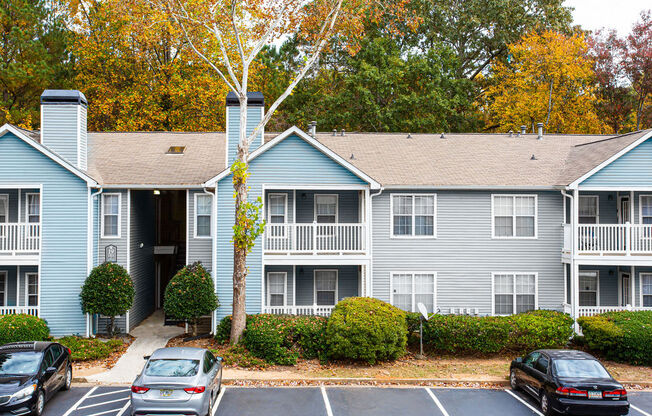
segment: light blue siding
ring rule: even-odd
[[[229,167],[237,157],[237,150],[239,139],[240,111],[240,107],[234,106],[227,106],[227,117],[228,163]],[[262,113],[263,107],[247,107],[247,135],[251,134],[262,118]],[[249,148],[250,152],[252,152],[262,144],[262,134],[259,134]]]
[[[104,189],[102,194],[97,197],[102,204],[102,195],[111,194],[120,194],[120,237],[102,237],[101,231],[98,227],[99,233],[94,237],[98,239],[98,256],[100,264],[106,262],[106,246],[113,245],[117,247],[117,263],[123,267],[128,268],[128,241],[129,201],[129,191],[125,189]],[[102,221],[100,213],[99,222],[101,228]]]
[[[40,107],[43,121],[42,128],[42,143],[47,147],[72,164],[83,170],[87,168],[86,163],[87,139],[86,124],[87,110],[85,106],[76,104],[45,104]]]
[[[622,187],[648,186],[652,185],[652,158],[652,139],[648,139],[635,148],[614,161],[582,182],[579,186],[615,186]]]
[[[212,258],[211,254],[212,246],[212,238],[198,238],[194,237],[196,233],[195,230],[195,211],[196,213],[195,198],[195,194],[204,194],[204,190],[188,190],[187,233],[187,263],[191,264],[199,261],[210,272],[212,269]]]

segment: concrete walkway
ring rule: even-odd
[[[145,361],[143,357],[146,355],[151,355],[156,349],[165,347],[169,339],[184,333],[184,328],[173,326],[164,326],[164,314],[162,310],[158,310],[146,319],[129,333],[136,338],[117,362],[115,366],[106,372],[86,377],[89,382],[116,383],[122,384],[133,382],[144,366]]]

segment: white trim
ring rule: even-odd
[[[3,306],[10,306],[7,304],[8,300],[8,275],[8,271],[4,270],[0,270],[0,276],[5,278],[4,279],[3,302]]]
[[[632,199],[631,199],[629,194],[627,195],[619,195],[618,193],[617,198],[617,215],[619,223],[620,224],[624,224],[628,222],[630,222],[632,211]],[[622,221],[622,202],[625,198],[629,203],[629,218],[628,218],[624,221]]]
[[[640,302],[639,307],[643,307],[644,303],[643,282],[643,277],[648,277],[652,278],[652,272],[639,272],[639,288]],[[647,296],[651,296],[649,295],[644,295]]]
[[[389,295],[390,304],[396,306],[394,300],[394,275],[411,275],[411,312],[418,312],[416,307],[415,294],[415,275],[433,275],[433,309],[432,313],[436,313],[437,309],[437,272],[433,271],[390,271],[390,297]]]
[[[189,255],[190,251],[189,248],[190,236],[191,230],[189,226],[190,220],[190,190],[186,190],[185,194],[186,204],[186,236],[185,234],[186,239],[185,244],[186,244],[185,257],[185,265],[188,265],[189,261]]]
[[[193,222],[193,239],[210,239],[214,234],[212,216],[213,207],[214,201],[213,194],[206,192],[195,192],[193,197],[194,201]],[[197,201],[199,196],[208,196],[210,199],[210,204],[211,214],[209,214],[209,235],[199,236],[197,232],[198,226],[198,205]]]
[[[41,213],[42,209],[41,194],[36,192],[29,192],[25,193],[24,220],[25,223],[29,223],[29,202],[30,196],[38,196],[39,200],[39,221],[36,223],[41,223]],[[18,203],[19,211],[19,217],[18,222],[20,222],[20,206],[21,194],[19,191],[19,205]]]
[[[5,211],[4,215],[5,219],[5,223],[9,223],[10,222],[9,219],[9,194],[0,194],[0,199],[4,199],[5,201]],[[20,219],[17,221],[20,222]]]
[[[121,230],[122,222],[121,224],[122,216],[122,192],[112,192],[110,193],[102,193],[100,200],[100,234],[102,239],[121,239]],[[104,196],[115,196],[118,195],[118,235],[105,235],[104,228]]]
[[[98,186],[98,183],[92,178],[75,166],[48,149],[48,148],[27,136],[16,128],[9,124],[4,124],[0,129],[0,137],[4,136],[7,132],[10,132],[31,146],[62,166],[69,171],[82,179],[90,186]]]
[[[293,298],[292,305],[295,306],[296,306],[296,292],[297,294],[296,285],[296,265],[293,265],[292,268],[292,272],[293,292]]]
[[[37,291],[36,295],[37,297],[37,304],[32,306],[40,306],[40,273],[36,272],[26,272],[24,280],[25,288],[25,293],[24,306],[27,307],[29,306],[29,276],[35,276],[37,281],[36,285]]]
[[[507,275],[512,276],[512,295],[513,299],[512,310],[512,314],[516,314],[517,307],[516,278],[517,275],[523,275],[534,276],[534,286],[535,290],[534,294],[535,300],[534,306],[534,310],[539,310],[539,301],[538,272],[520,272],[522,271],[513,272],[491,272],[491,297],[492,295],[491,303],[492,307],[491,312],[492,316],[506,316],[501,314],[497,315],[495,311],[495,298],[496,294],[495,289],[495,277],[498,275]]]
[[[351,190],[361,190],[368,189],[369,185],[352,185],[332,184],[324,183],[320,184],[300,183],[291,184],[285,183],[264,183],[265,189],[268,190],[284,191],[291,190],[313,191],[320,190],[334,191]]]
[[[631,292],[631,279],[633,279],[631,272],[619,270],[618,273],[618,306],[625,306],[630,303],[623,303],[623,280],[624,274],[628,276],[630,280],[629,291]],[[630,298],[632,302],[631,305],[634,306],[635,300],[635,295],[630,292]]]
[[[76,119],[77,128],[76,139],[76,148],[77,152],[76,159],[76,166],[80,168],[81,170],[81,151],[80,147],[81,137],[81,125],[80,121],[81,115],[81,105],[76,105],[76,110],[77,114]]]
[[[642,201],[643,197],[648,197],[652,198],[652,194],[639,194],[638,215],[639,224],[643,224],[643,217],[642,208],[643,206]]]
[[[319,305],[322,306],[334,306],[338,303],[339,295],[339,269],[329,269],[317,268],[313,270],[313,304],[317,306],[317,297],[316,280],[317,272],[335,272],[336,276],[335,283],[335,288],[334,301],[333,305]]]
[[[283,275],[284,282],[283,305],[281,306],[287,306],[288,302],[287,301],[288,294],[287,281],[288,281],[287,276],[287,272],[283,271],[268,271],[265,276],[266,276],[266,282],[265,286],[266,292],[266,306],[272,306],[270,301],[271,299],[271,295],[269,287],[269,280],[270,274],[274,274]]]
[[[226,171],[230,172],[229,165],[229,112],[230,106],[227,105],[225,109],[226,114],[225,125],[225,136],[226,140],[225,155],[225,161]]]
[[[21,209],[22,189],[18,189],[18,221],[20,224],[21,220],[20,216],[21,212]],[[39,217],[40,217],[40,206],[39,208]],[[26,217],[25,222],[27,222],[27,218]],[[40,218],[39,218],[39,222],[40,222]]]
[[[318,197],[335,197],[336,208],[335,211],[335,219],[334,224],[339,224],[339,194],[331,194],[317,193],[313,193],[313,221],[318,224],[317,217],[317,201]],[[322,223],[325,224],[330,224],[328,223]]]
[[[437,193],[389,193],[390,207],[390,228],[389,233],[390,239],[437,239]],[[412,235],[394,235],[394,222],[393,201],[395,196],[407,196],[411,197],[412,203],[411,224]],[[433,197],[433,235],[415,235],[416,228],[415,225],[415,219],[416,215],[415,210],[415,197],[429,197],[429,196]]]
[[[128,273],[131,273],[130,267],[131,261],[131,214],[131,190],[127,190],[127,202],[126,213],[127,217],[126,222],[126,265],[126,269]]]
[[[374,189],[380,188],[380,184],[372,178],[353,165],[321,143],[295,126],[293,126],[266,143],[260,146],[249,155],[248,162],[250,162],[291,135],[295,135],[307,142],[327,156],[348,170],[356,176],[369,184]],[[204,186],[214,186],[215,183],[230,174],[228,167],[224,171],[205,182]]]
[[[582,290],[581,286],[579,286],[580,276],[583,273],[595,273],[596,277],[596,307],[600,305],[600,274],[599,270],[590,270],[580,269],[577,276],[578,286],[578,307],[587,306],[593,306],[591,305],[579,305],[579,296],[581,292],[586,292],[588,293],[593,291]]]
[[[289,215],[288,210],[288,193],[271,192],[267,194],[267,208],[264,213],[266,214],[266,220],[269,221],[271,220],[271,214],[269,211],[271,207],[271,203],[269,202],[272,196],[277,197],[284,197],[284,219],[283,224],[287,224]],[[297,221],[293,221],[293,223]]]
[[[578,224],[590,224],[592,223],[579,223],[579,218],[581,217],[581,213],[579,211],[580,200],[583,198],[592,198],[595,200],[596,210],[596,222],[592,224],[601,224],[600,223],[600,209],[599,211],[600,204],[600,200],[599,195],[583,195],[579,194],[578,197]]]
[[[502,240],[508,239],[512,240],[533,240],[538,239],[538,194],[491,194],[491,239]],[[514,202],[512,215],[513,226],[512,228],[513,236],[495,236],[495,206],[494,201],[495,197],[510,197],[514,200],[518,197],[534,197],[534,236],[516,236],[516,215],[515,211],[516,205]]]
[[[555,186],[543,185],[539,186],[533,185],[455,185],[429,185],[409,184],[403,185],[393,184],[389,184],[382,187],[387,190],[412,190],[416,189],[437,191],[438,190],[478,190],[501,191],[544,191],[559,190],[565,188],[562,186]]]

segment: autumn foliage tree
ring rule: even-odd
[[[520,125],[533,126],[541,121],[547,131],[559,133],[599,133],[605,129],[595,110],[596,95],[592,62],[587,53],[587,43],[582,33],[569,36],[551,31],[544,31],[540,33],[532,32],[525,36],[518,42],[509,46],[510,58],[504,62],[497,62],[492,69],[492,75],[486,92],[488,97],[491,122],[501,130],[518,130]]]
[[[629,80],[634,92],[635,102],[636,130],[643,128],[643,125],[652,126],[652,14],[649,10],[641,13],[641,17],[639,21],[634,24],[632,31],[627,37],[624,43],[624,57],[623,64],[625,73]]]

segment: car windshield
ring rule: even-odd
[[[0,375],[27,375],[34,374],[38,371],[42,355],[42,352],[28,351],[23,352],[0,353]]]
[[[564,378],[610,378],[610,376],[604,367],[596,360],[582,360],[562,359],[554,361],[554,366],[557,376]]]
[[[189,377],[194,376],[198,373],[199,365],[199,360],[181,359],[155,359],[149,361],[145,370],[145,375],[149,376],[166,377]]]

